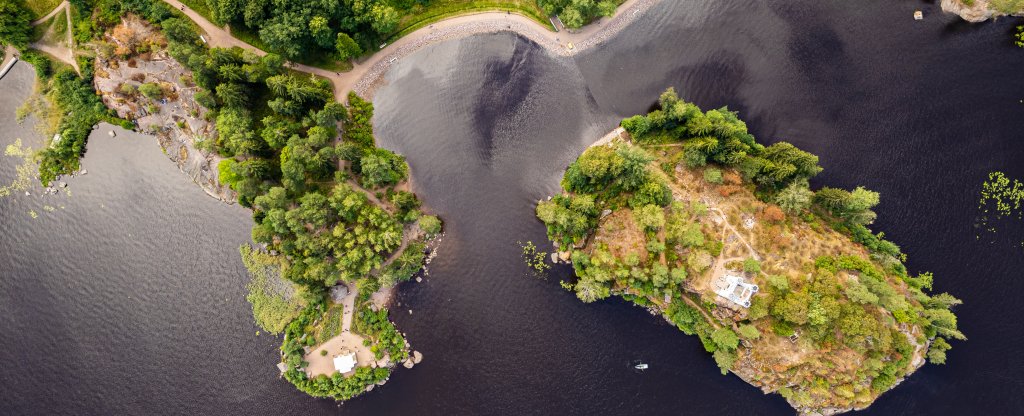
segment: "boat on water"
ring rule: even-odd
[[[635,372],[640,373],[649,368],[648,364],[641,359],[637,359],[629,362],[629,367]]]

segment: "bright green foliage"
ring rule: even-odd
[[[155,100],[159,99],[163,97],[163,92],[162,88],[158,85],[154,83],[145,83],[138,86],[138,91],[142,93],[146,97]]]
[[[782,190],[775,196],[774,201],[781,208],[788,213],[793,214],[797,214],[810,207],[814,193],[810,190],[807,181],[794,181]]]
[[[937,337],[932,342],[928,349],[927,356],[928,361],[933,364],[945,364],[946,360],[946,353],[951,347],[949,343],[942,337]]]
[[[549,238],[566,246],[570,246],[576,242],[581,241],[594,226],[598,212],[594,197],[590,195],[569,196],[559,195],[550,200],[538,204],[536,212],[539,219],[547,225]]]
[[[734,113],[725,108],[703,112],[695,105],[680,100],[673,89],[668,89],[659,99],[660,108],[644,116],[635,116],[623,121],[622,125],[639,143],[650,142],[679,141],[683,143],[685,163],[690,167],[699,167],[711,162],[739,169],[746,177],[765,189],[774,190],[781,189],[792,183],[809,179],[821,171],[817,157],[801,150],[788,143],[782,142],[765,147],[757,143],[754,138],[747,130],[746,124]],[[709,182],[715,183],[720,179],[713,169],[705,173]]]
[[[337,50],[340,60],[346,60],[354,58],[362,54],[362,50],[360,47],[348,34],[339,32],[337,35],[336,40],[335,47]]]
[[[761,268],[761,263],[757,260],[753,258],[748,258],[743,261],[743,270],[748,273],[756,274],[760,272]]]
[[[1017,33],[1013,35],[1015,45],[1019,47],[1024,48],[1024,25],[1016,27]]]
[[[829,211],[834,215],[853,224],[864,225],[872,223],[877,216],[871,209],[879,203],[879,194],[861,187],[857,188],[852,192],[834,188],[824,187],[815,193],[814,201]]]
[[[296,318],[307,302],[303,295],[303,289],[281,278],[281,264],[278,258],[256,250],[246,244],[239,247],[242,259],[251,277],[251,282],[247,285],[249,292],[246,298],[252,305],[254,318],[259,326],[270,333],[277,334],[283,331],[290,321]]]
[[[703,176],[704,180],[710,183],[715,184],[721,184],[723,181],[722,173],[721,170],[714,168],[708,168],[704,171]]]
[[[0,45],[11,45],[19,49],[26,49],[29,43],[32,30],[30,26],[32,18],[31,12],[28,10],[22,0],[0,0]]]
[[[719,367],[723,375],[727,374],[728,372],[733,366],[738,357],[736,352],[730,350],[720,349],[713,352],[713,357],[716,363]]]
[[[652,182],[658,185],[658,190],[663,190],[660,179],[648,172],[648,164],[654,159],[641,148],[620,143],[613,146],[601,146],[590,148],[578,159],[569,166],[562,181],[563,188],[571,192],[604,192],[610,194],[635,191]],[[662,206],[668,203],[663,193],[662,197],[655,197]]]
[[[622,1],[612,0],[538,0],[538,5],[549,15],[559,15],[564,25],[569,28],[578,28],[601,16],[609,16],[613,15],[618,5]]]
[[[419,218],[419,225],[420,229],[424,231],[428,236],[432,236],[437,234],[441,231],[442,227],[441,221],[438,217],[431,215],[424,215]]]
[[[86,141],[94,125],[104,120],[115,121],[108,110],[92,89],[91,81],[82,79],[72,69],[62,69],[49,81],[47,93],[52,102],[64,116],[60,120],[58,127],[60,137],[58,141],[50,143],[48,147],[40,152],[40,163],[39,170],[41,183],[47,185],[58,175],[74,172],[79,168],[79,158],[84,154]]]
[[[723,328],[716,329],[711,335],[711,339],[720,350],[735,350],[739,344],[739,339],[735,332],[728,328]]]
[[[369,189],[396,184],[406,178],[408,174],[408,167],[403,156],[398,155],[386,149],[378,148],[374,148],[360,158],[360,173],[362,176],[362,186]]]
[[[425,257],[425,245],[421,243],[416,243],[408,246],[399,257],[380,273],[378,277],[381,287],[389,287],[401,282],[408,281],[422,267]]]
[[[634,219],[641,228],[647,231],[656,231],[665,225],[665,218],[663,210],[659,207],[654,205],[646,205],[634,211],[633,212]]]
[[[345,133],[344,137],[346,141],[362,146],[367,147],[375,145],[372,130],[372,126],[373,108],[372,104],[364,100],[353,92],[348,95],[349,105],[349,114],[348,119],[345,125]]]
[[[310,59],[321,54],[327,55],[340,50],[338,38],[343,34],[347,39],[345,50],[349,52],[348,57],[357,56],[352,47],[366,49],[375,46],[394,31],[401,16],[398,9],[412,6],[411,2],[395,2],[382,0],[307,2],[277,2],[261,1],[241,2],[237,0],[206,0],[213,19],[221,23],[230,23],[234,27],[258,34],[259,40],[271,50],[291,60]]]
[[[744,325],[740,325],[737,329],[738,335],[744,339],[751,340],[755,340],[760,338],[761,334],[759,330],[754,325],[746,324]]]

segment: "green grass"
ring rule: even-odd
[[[1024,11],[1024,0],[992,0],[990,3],[990,8],[991,8],[1002,13],[1010,14],[1019,12]]]
[[[63,18],[63,16],[55,16],[55,17],[43,22],[38,25],[32,26],[31,31],[30,38],[30,42],[37,42],[43,39],[44,36],[49,28],[54,25],[55,21],[58,20],[57,17],[61,17],[65,22],[64,26],[66,26],[66,18]]]
[[[39,19],[47,14],[57,7],[61,2],[61,0],[29,0],[24,3],[33,15],[33,20]]]
[[[322,320],[314,330],[314,336],[316,344],[320,345],[341,333],[342,320],[344,309],[343,305],[333,304],[323,316]]]
[[[414,7],[412,11],[401,19],[396,33],[389,37],[390,43],[418,29],[447,18],[460,15],[491,11],[502,11],[516,13],[532,19],[546,27],[551,27],[550,23],[543,11],[539,8],[534,0],[448,0],[435,3],[425,7]]]

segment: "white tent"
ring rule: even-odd
[[[334,366],[337,372],[342,373],[346,373],[352,371],[357,364],[356,357],[355,353],[349,353],[347,354],[335,356],[333,360]]]

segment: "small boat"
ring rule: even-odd
[[[644,363],[639,363],[634,366],[634,369],[639,370],[644,370],[648,369],[648,364]]]

